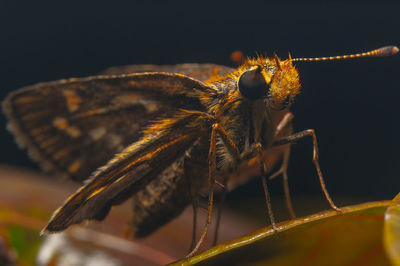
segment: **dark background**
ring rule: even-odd
[[[241,50],[244,54],[253,56],[257,53],[271,55],[275,52],[281,57],[286,58],[289,51],[294,57],[311,57],[336,55],[365,51],[383,46],[400,44],[400,21],[399,17],[400,3],[345,3],[289,1],[285,4],[269,1],[229,1],[223,2],[189,1],[176,3],[172,1],[154,2],[82,1],[78,4],[64,1],[45,2],[0,0],[0,99],[4,98],[8,92],[37,82],[92,75],[109,66],[132,64],[171,64],[189,62],[209,62],[233,66],[229,55],[235,50]],[[328,189],[333,196],[363,197],[369,199],[390,199],[400,190],[399,120],[398,115],[400,59],[398,55],[384,58],[369,58],[340,62],[296,63],[300,72],[303,89],[292,108],[295,115],[295,131],[311,128],[316,130],[319,141],[321,167],[326,177]],[[310,140],[303,140],[293,149],[289,174],[291,188],[294,195],[322,195],[312,162],[312,145]],[[25,152],[18,149],[11,136],[5,129],[5,117],[0,117],[0,163],[35,168],[36,164],[30,161]],[[229,196],[239,199],[252,195],[263,196],[259,180],[254,180]],[[280,184],[278,180],[272,184],[273,194],[282,195]]]

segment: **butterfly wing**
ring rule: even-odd
[[[179,73],[196,79],[202,81],[206,81],[214,78],[220,76],[226,75],[234,72],[234,69],[226,66],[219,65],[207,63],[203,64],[191,63],[185,63],[187,64],[169,65],[153,65],[149,64],[145,65],[132,65],[112,67],[105,70],[100,74],[112,75],[127,74],[131,73],[154,72],[175,73]]]
[[[65,202],[63,206],[56,211],[45,229],[45,232],[54,232],[61,231],[73,224],[81,223],[82,221],[94,219],[99,220],[103,220],[107,215],[111,207],[120,203],[126,200],[149,183],[178,158],[182,156],[199,134],[198,128],[191,128],[185,120],[193,118],[191,116],[177,119],[170,124],[168,130],[162,130],[151,136],[142,139],[129,146],[121,153],[116,155],[109,163],[97,170],[87,184],[80,189]]]
[[[55,171],[77,180],[86,179],[92,171],[104,164],[125,147],[141,138],[143,128],[149,121],[163,118],[174,113],[178,109],[204,110],[196,93],[212,90],[199,81],[179,74],[153,73],[138,74],[107,76],[99,76],[42,83],[24,88],[10,94],[3,103],[3,109],[9,120],[9,128],[15,135],[18,143],[29,151],[32,158],[40,163],[43,168]]]

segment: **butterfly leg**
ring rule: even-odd
[[[203,230],[199,240],[196,245],[193,249],[186,257],[187,258],[192,257],[198,250],[204,240],[206,236],[211,222],[213,205],[214,195],[214,186],[216,182],[216,134],[218,133],[221,137],[228,150],[236,161],[240,159],[240,154],[238,149],[234,143],[229,137],[222,126],[216,122],[212,127],[209,152],[208,156],[209,168],[208,183],[209,181],[208,213],[206,223]]]
[[[209,185],[208,206],[208,213],[206,223],[203,230],[199,240],[193,249],[190,253],[186,255],[186,258],[190,258],[196,253],[203,242],[206,236],[211,222],[213,205],[213,193],[215,181],[216,167],[216,139],[217,127],[219,126],[214,124],[212,128],[208,158],[209,166],[208,181]]]
[[[260,171],[264,190],[269,216],[273,229],[276,231],[276,227],[271,205],[270,197],[267,185],[266,176],[267,171],[266,170],[265,164],[263,160],[263,150],[262,145],[261,143],[257,143],[255,147],[254,153],[256,154],[260,167]],[[232,141],[227,135],[223,128],[224,127],[218,126],[219,131],[218,131],[222,138],[224,142],[224,143],[228,148],[228,149],[233,157],[234,156],[235,160],[240,161],[240,155],[239,151],[236,146]],[[253,152],[250,152],[248,155],[252,157]],[[243,157],[246,158],[246,156]]]
[[[235,164],[237,164],[240,160],[240,153],[237,147],[234,142],[230,139],[225,130],[220,124],[216,124],[216,128],[223,141],[229,152],[232,156],[236,162]],[[217,216],[215,234],[214,232],[213,246],[216,245],[218,238],[218,234],[222,213],[222,209],[225,198],[227,191],[226,187],[227,185],[227,177],[224,177],[222,181],[221,188],[222,186],[221,198],[217,205]]]
[[[295,219],[296,215],[294,211],[291,199],[288,181],[287,169],[288,169],[290,154],[291,149],[291,145],[289,142],[284,149],[284,152],[281,166],[279,170],[272,174],[269,178],[271,180],[280,175],[282,175],[284,192],[286,205],[291,219]],[[283,118],[278,125],[275,134],[277,136],[285,129],[287,129],[287,134],[290,135],[293,133],[293,126],[292,124],[293,114],[289,112]]]
[[[266,202],[267,207],[271,225],[274,231],[278,231],[277,230],[273,213],[271,203],[270,197],[267,185],[266,174],[267,173],[264,161],[263,160],[263,151],[262,144],[257,142],[256,147],[257,157],[258,163],[260,167],[261,178],[263,186]]]
[[[192,204],[193,214],[193,218],[192,237],[191,244],[189,250],[189,252],[193,250],[195,246],[196,242],[197,228],[197,220],[198,204],[197,189],[196,191],[191,183],[189,185],[190,187]]]
[[[220,199],[217,204],[217,211],[216,209],[217,214],[215,230],[214,235],[213,244],[211,245],[215,246],[217,243],[218,239],[219,227],[221,220],[222,213],[224,201],[226,196],[227,190],[226,185],[227,187],[227,177],[224,177],[221,186],[222,190],[221,194]]]
[[[292,123],[294,116],[291,112],[287,112],[277,126],[275,132],[275,137],[277,137],[285,128],[292,127]]]
[[[291,135],[286,137],[281,138],[277,140],[274,142],[274,146],[284,145],[286,144],[293,143],[308,136],[311,136],[313,141],[313,162],[315,166],[319,179],[322,190],[325,196],[331,207],[335,210],[341,213],[341,209],[336,206],[330,196],[326,188],[325,182],[320,168],[319,161],[318,145],[316,135],[314,129],[309,129]]]
[[[283,185],[285,198],[286,206],[290,215],[291,219],[295,219],[296,215],[294,211],[290,194],[290,192],[288,180],[288,176],[287,172],[289,161],[290,156],[291,144],[287,144],[287,145],[284,150],[284,153],[282,161],[281,168],[269,177],[270,180],[280,175],[282,175],[283,181]]]

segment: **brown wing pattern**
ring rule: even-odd
[[[100,73],[103,74],[111,75],[120,74],[138,73],[149,72],[156,72],[175,73],[179,73],[196,79],[202,81],[204,81],[215,78],[216,76],[220,76],[232,73],[235,69],[225,66],[208,63],[203,64],[191,63],[185,63],[187,64],[169,65],[154,65],[150,64],[144,65],[131,65],[123,66],[111,67]]]
[[[106,162],[125,147],[141,138],[143,128],[149,121],[164,117],[173,113],[180,108],[199,110],[203,108],[198,99],[198,92],[211,90],[201,82],[178,74],[149,73],[112,76],[99,76],[42,83],[28,87],[10,94],[3,103],[3,108],[10,121],[9,128],[16,136],[18,143],[29,151],[30,155],[46,169],[53,170],[77,180],[82,180],[88,177],[90,173]]]

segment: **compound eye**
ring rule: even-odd
[[[240,93],[242,94],[242,96],[250,100],[255,100],[260,99],[267,95],[268,89],[268,85],[265,80],[261,72],[261,67],[258,67],[258,68],[244,72],[239,79],[238,85]]]

